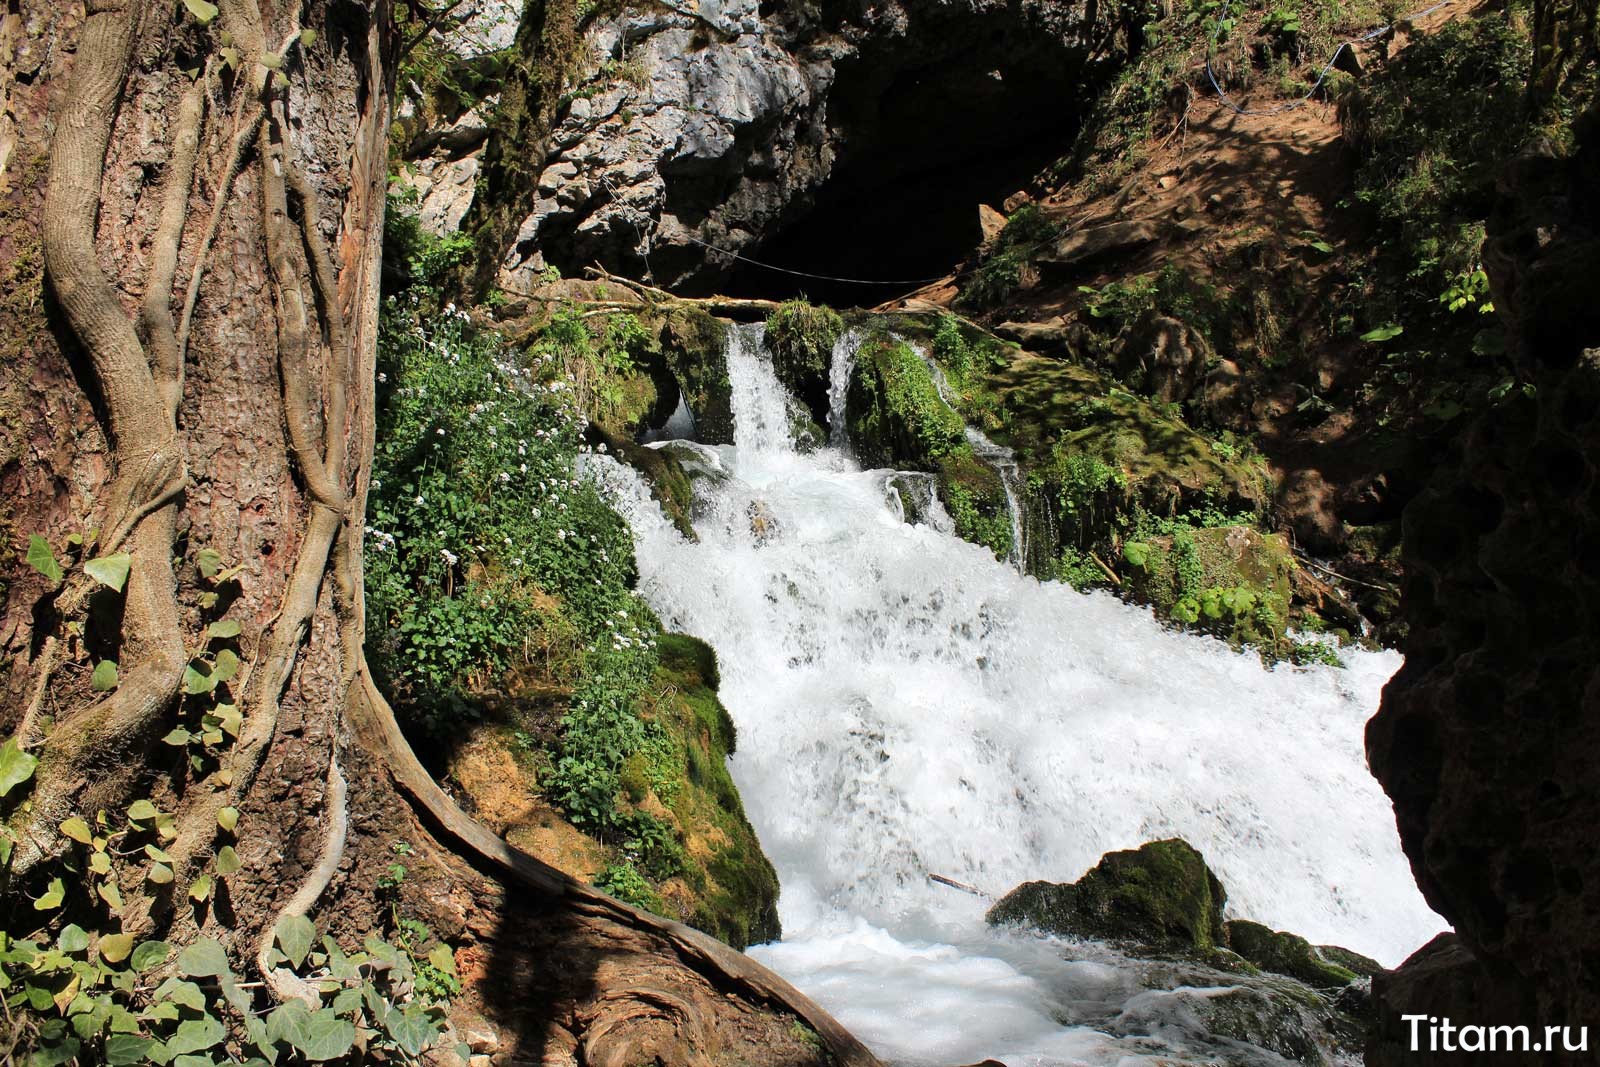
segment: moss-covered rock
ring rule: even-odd
[[[936,472],[941,459],[966,447],[964,420],[941,399],[930,370],[908,343],[885,336],[865,341],[858,352],[847,395],[847,420],[851,443],[864,463]]]
[[[804,300],[793,300],[783,303],[766,321],[766,340],[778,378],[810,411],[816,423],[825,423],[828,412],[828,397],[832,349],[844,332],[844,322],[837,312],[827,307],[811,305]]]
[[[744,813],[742,802],[726,765],[737,741],[734,723],[715,693],[719,680],[715,652],[705,643],[683,634],[669,634],[659,638],[658,695],[654,715],[683,759],[679,786],[665,806],[684,840],[683,872],[661,885],[661,897],[686,922],[737,947],[776,939],[781,934],[777,915],[778,879]]]
[[[1008,502],[1002,478],[996,470],[978,459],[969,445],[964,443],[939,461],[936,488],[940,499],[953,520],[957,535],[968,541],[988,547],[998,559],[1006,559],[1012,551],[1014,534]]]
[[[1222,911],[1226,898],[1224,888],[1207,866],[1201,854],[1184,840],[1174,838],[1145,844],[1138,849],[1109,853],[1075,884],[1029,882],[1007,894],[987,913],[990,924],[1024,924],[1051,934],[1125,942],[1161,951],[1192,951],[1206,954],[1227,943]]]
[[[585,435],[590,444],[602,444],[619,459],[638,470],[650,485],[652,494],[674,526],[690,540],[698,539],[690,518],[694,495],[691,477],[672,451],[638,445],[631,438],[620,436],[592,422]]]
[[[733,418],[731,404],[731,385],[726,362],[727,324],[699,308],[683,306],[674,309],[665,315],[659,334],[663,355],[695,420],[697,439],[710,444],[731,444],[733,440]]]
[[[1165,618],[1216,634],[1234,642],[1274,649],[1285,640],[1294,560],[1285,535],[1265,534],[1248,526],[1234,525],[1211,528],[1185,529],[1140,541],[1126,541],[1121,554],[1131,596],[1152,606]]]
[[[1311,986],[1321,988],[1345,986],[1363,976],[1360,972],[1333,962],[1304,938],[1288,932],[1274,931],[1265,925],[1247,920],[1231,920],[1226,925],[1228,947],[1261,969],[1295,978]],[[1337,950],[1344,958],[1359,961],[1376,968],[1376,964],[1347,950]]]

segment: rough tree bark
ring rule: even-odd
[[[395,42],[388,0],[221,0],[218,20],[202,26],[182,4],[152,0],[5,0],[0,19],[0,525],[8,550],[0,565],[0,728],[41,759],[31,796],[13,814],[15,891],[44,876],[64,850],[59,821],[148,797],[176,817],[172,854],[180,887],[212,858],[219,808],[238,807],[243,870],[209,908],[126,884],[123,928],[183,940],[201,933],[217,937],[281,999],[306,992],[266,963],[265,944],[279,915],[310,912],[336,934],[357,938],[380,921],[373,888],[400,841],[419,854],[407,901],[453,944],[470,990],[466,1001],[511,1031],[503,1049],[553,1062],[812,1063],[822,1057],[786,1025],[801,1016],[845,1064],[874,1062],[830,1017],[776,977],[701,934],[628,908],[519,853],[465,817],[417,763],[362,661],[362,517],[370,464],[379,267]],[[180,715],[184,673],[211,619],[238,620],[241,669],[230,685],[243,721],[219,768],[197,771],[161,737]],[[28,535],[43,534],[62,556],[68,535],[93,530],[89,555],[128,554],[126,591],[113,597],[73,567],[59,587],[22,563]],[[88,668],[103,658],[119,663],[118,685],[107,694],[91,687]],[[238,576],[221,589],[206,576],[212,551]]]

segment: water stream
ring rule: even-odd
[[[996,898],[1027,879],[1075,880],[1106,851],[1178,834],[1200,848],[1229,891],[1229,913],[1367,953],[1392,966],[1444,926],[1424,905],[1400,851],[1388,803],[1365,767],[1361,732],[1399,658],[1389,653],[1350,652],[1346,668],[1271,669],[1215,640],[1170,632],[1139,607],[1030,578],[934,525],[907,525],[885,491],[887,472],[861,470],[838,445],[799,455],[788,442],[785,398],[754,328],[737,329],[729,349],[736,445],[696,448],[698,544],[687,541],[663,518],[635,472],[599,456],[589,466],[634,526],[643,593],[667,626],[705,638],[720,654],[723,697],[740,731],[733,769],[750,817],[781,877],[783,941],[750,952],[815,998],[890,1063],[955,1065],[995,1056],[1011,1066],[1213,1061],[1283,1064],[1272,1052],[1209,1038],[1197,1007],[1219,990],[1192,976],[1168,980],[1100,945],[1073,945],[985,927],[986,900],[929,880],[941,874]],[[835,352],[835,374],[849,374],[850,351]]]

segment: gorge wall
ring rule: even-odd
[[[1537,393],[1482,419],[1461,440],[1452,463],[1405,515],[1405,609],[1411,624],[1405,665],[1386,689],[1382,710],[1368,727],[1368,747],[1373,769],[1393,799],[1404,845],[1429,903],[1452,921],[1467,952],[1432,945],[1388,982],[1383,1055],[1395,1056],[1402,1010],[1440,1012],[1440,1004],[1510,1023],[1584,1024],[1600,1012],[1600,960],[1595,915],[1600,912],[1600,863],[1592,844],[1600,806],[1593,784],[1600,743],[1600,695],[1593,651],[1600,640],[1596,461],[1600,453],[1600,321],[1592,297],[1592,280],[1600,266],[1600,223],[1591,192],[1600,185],[1600,110],[1592,105],[1578,126],[1579,149],[1568,159],[1538,145],[1515,161],[1505,177],[1485,256],[1496,304],[1509,323],[1512,356]]]
[[[889,215],[900,231],[945,256],[942,270],[979,238],[971,207],[978,194],[1005,197],[1046,160],[1033,158],[1043,135],[1071,132],[1085,102],[1129,52],[1123,14],[1100,5],[1061,4],[1030,0],[964,0],[949,4],[904,0],[870,7],[839,3],[770,6],[751,0],[721,0],[712,4],[631,6],[567,26],[566,79],[559,94],[551,93],[552,64],[511,64],[501,98],[534,101],[546,119],[489,145],[490,166],[481,169],[491,106],[446,109],[447,126],[408,145],[425,220],[441,230],[493,231],[478,246],[497,269],[478,273],[512,293],[528,291],[548,264],[570,275],[595,263],[681,291],[705,292],[728,280],[738,262],[710,251],[751,252],[803,219],[841,235]],[[563,5],[533,4],[524,17],[521,41],[549,40]],[[914,210],[896,211],[908,188],[929,187]],[[951,183],[966,187],[970,197],[945,195]]]

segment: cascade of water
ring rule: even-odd
[[[996,897],[1028,879],[1075,880],[1105,852],[1176,834],[1198,846],[1229,890],[1229,912],[1395,963],[1442,926],[1415,891],[1386,800],[1366,770],[1361,731],[1398,656],[1350,651],[1345,669],[1272,670],[1214,640],[1166,631],[1143,609],[1026,577],[932,525],[905,525],[886,503],[884,472],[862,471],[834,448],[799,456],[784,435],[782,391],[751,330],[729,347],[737,446],[715,449],[719,477],[697,481],[696,544],[666,523],[639,477],[604,456],[587,464],[634,525],[643,593],[667,625],[707,639],[720,653],[723,698],[740,729],[732,767],[750,817],[781,877],[784,941],[752,950],[897,1064],[958,1063],[994,1056],[1031,1064],[1215,1061],[1201,1002],[1237,977],[1152,986],[1144,966],[1097,946],[1071,946],[986,928],[983,901],[928,880],[944,874]],[[1228,1047],[1230,1062],[1282,1065],[1270,1052]]]
[[[829,443],[832,447],[843,450],[848,449],[848,432],[846,424],[846,407],[849,383],[863,335],[857,330],[852,328],[845,331],[833,345],[830,360],[829,395]]]
[[[731,389],[731,405],[734,415],[735,445],[745,453],[770,453],[788,450],[791,441],[788,397],[778,380],[769,360],[761,357],[766,326],[759,323],[730,325],[727,336],[726,357]]]

